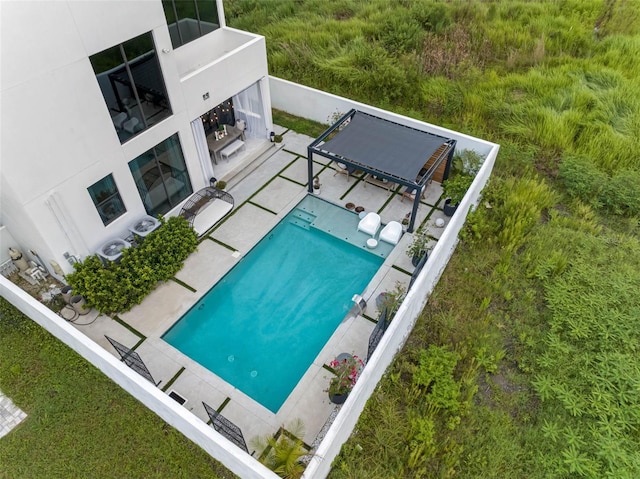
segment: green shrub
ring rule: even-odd
[[[304,423],[297,417],[288,427],[287,429],[281,428],[276,435],[269,435],[262,437],[256,437],[251,442],[252,447],[261,452],[258,460],[281,477],[288,479],[296,479],[301,477],[305,467],[301,460],[308,452],[303,441],[300,438],[304,436]]]
[[[626,216],[633,216],[640,215],[640,172],[627,170],[622,170],[609,180],[602,190],[600,199],[605,208],[615,214]]]
[[[457,353],[444,346],[438,346],[432,345],[426,350],[421,350],[419,358],[419,363],[413,375],[413,384],[424,387],[426,400],[428,404],[437,409],[456,413],[460,407],[460,387],[454,378],[453,374],[459,357]]]
[[[559,177],[563,183],[568,193],[571,197],[580,199],[586,203],[593,205],[595,200],[600,196],[600,193],[607,180],[606,175],[601,171],[588,159],[583,157],[570,156],[562,159],[559,165]]]
[[[453,158],[452,163],[454,170],[458,173],[466,174],[474,176],[477,174],[481,167],[484,159],[480,154],[473,150],[464,149],[456,152]]]
[[[407,15],[399,16],[390,14],[380,26],[374,38],[378,41],[391,53],[405,53],[417,50],[421,47],[423,36],[423,30],[420,24]]]
[[[184,260],[197,248],[197,234],[184,218],[177,216],[166,221],[161,218],[162,226],[148,236],[136,247],[124,249],[120,263],[110,262],[105,266],[97,255],[88,256],[82,263],[75,264],[75,271],[66,278],[75,293],[84,296],[88,304],[103,313],[117,313],[127,311],[140,302],[153,290],[159,281],[166,281],[175,275],[182,267]]]
[[[563,258],[567,265],[556,273],[540,275],[545,291],[545,298],[550,314],[545,318],[549,328],[536,348],[534,344],[529,353],[535,379],[532,384],[543,405],[539,412],[544,424],[542,428],[546,438],[554,447],[546,459],[548,465],[555,459],[557,465],[572,472],[582,471],[577,477],[637,477],[640,470],[640,457],[637,450],[637,431],[640,426],[640,391],[637,387],[640,381],[640,371],[637,366],[637,345],[640,338],[640,300],[637,293],[640,282],[640,243],[637,238],[620,236],[606,232],[597,235],[563,226],[567,222],[560,218],[551,221],[535,234],[527,249],[535,268],[547,269],[548,256]]]
[[[576,198],[596,208],[601,208],[613,214],[625,216],[634,216],[640,214],[640,172],[623,169],[610,178],[586,158],[570,156],[563,159],[559,166],[559,176],[571,198]]]
[[[456,205],[460,203],[473,181],[474,177],[466,174],[457,174],[452,176],[448,179],[443,181],[442,185],[444,196],[451,200],[451,205]]]

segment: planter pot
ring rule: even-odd
[[[414,267],[417,267],[419,263],[422,258],[426,253],[426,251],[422,251],[419,255],[413,255],[411,261],[411,262]]]
[[[454,205],[451,205],[451,199],[447,198],[445,201],[443,209],[444,214],[449,217],[453,216],[458,206],[458,204]]]
[[[75,295],[71,297],[70,304],[75,310],[79,315],[83,315],[89,313],[90,309],[91,308],[87,307],[85,299],[80,295]]]
[[[314,187],[313,189],[313,193],[316,195],[319,195],[321,191],[322,190],[318,187],[319,188]]]
[[[71,286],[67,285],[61,289],[61,295],[65,302],[68,304],[70,303],[72,295],[72,290]]]
[[[343,404],[346,400],[347,399],[349,394],[345,393],[346,394],[333,395],[329,394],[329,398],[332,403],[337,404]]]

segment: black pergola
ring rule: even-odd
[[[396,183],[406,187],[408,191],[415,191],[415,197],[408,231],[413,233],[414,225],[422,190],[431,179],[442,163],[446,161],[444,177],[447,178],[456,143],[455,140],[436,135],[352,109],[308,146],[308,192],[313,193],[313,154],[319,155]]]

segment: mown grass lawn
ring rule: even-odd
[[[0,297],[0,389],[29,415],[17,428],[0,440],[0,477],[5,478],[181,478],[230,478],[235,476],[195,445],[136,400],[69,348],[16,310]]]

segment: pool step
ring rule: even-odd
[[[294,224],[303,228],[309,230],[311,223],[315,220],[316,216],[296,207],[290,214],[290,223]]]

